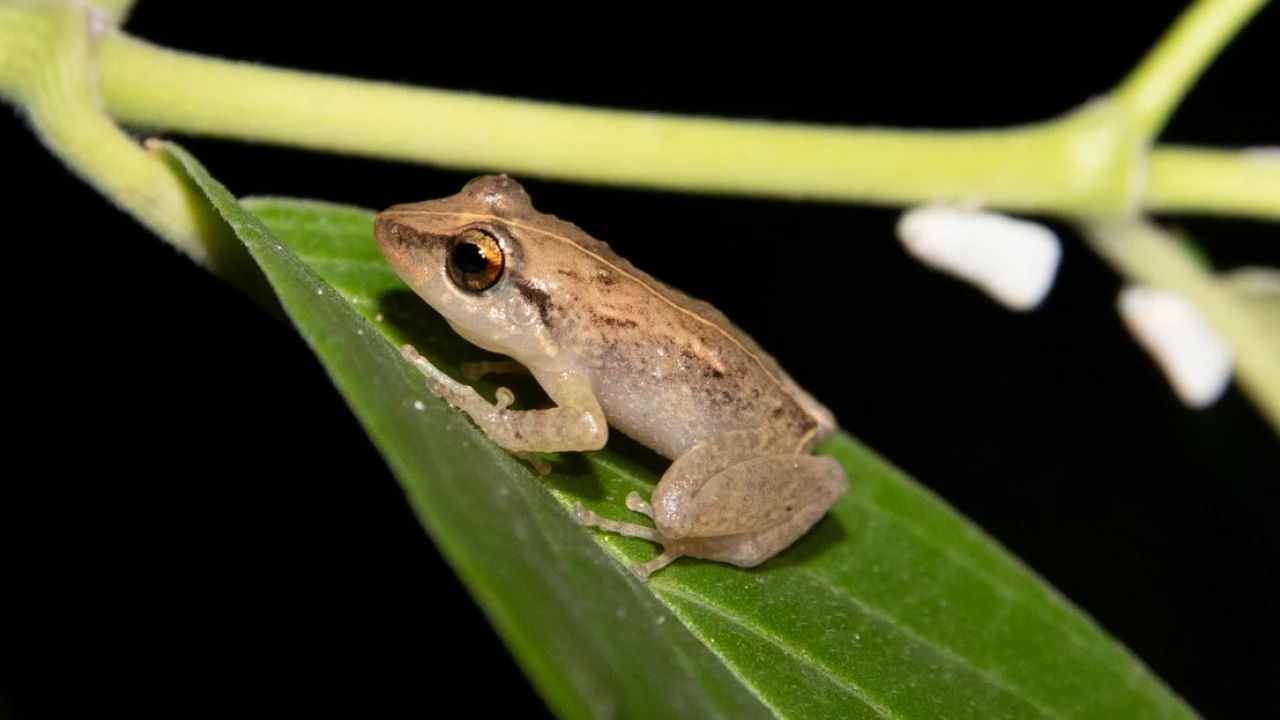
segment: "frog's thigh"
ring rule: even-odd
[[[816,524],[848,487],[847,475],[835,459],[828,457],[801,456],[796,471],[803,482],[791,488],[793,492],[761,500],[773,505],[761,505],[767,512],[757,515],[756,520],[769,523],[761,529],[734,536],[710,537],[700,543],[691,537],[684,540],[687,545],[686,554],[730,563],[743,567],[752,567],[765,561],[789,546]],[[796,455],[789,458],[766,458],[761,460],[779,460],[794,466]],[[720,480],[732,468],[714,479],[710,485]]]
[[[847,488],[847,480],[842,467],[833,458],[787,454],[747,459],[717,472],[695,489],[688,483],[673,483],[676,493],[664,488],[666,476],[654,492],[655,523],[664,535],[675,538],[687,538],[750,534],[764,535],[799,518],[802,525],[795,536],[814,523]]]
[[[692,506],[696,496],[707,482],[725,469],[752,458],[794,453],[797,444],[790,434],[782,433],[770,428],[753,428],[730,431],[701,440],[675,459],[654,490],[651,501],[652,513],[648,513],[663,532],[670,537],[682,537],[688,534],[686,508]]]
[[[800,525],[789,536],[793,538],[812,525],[849,486],[843,469],[834,459],[793,453],[794,439],[764,429],[730,432],[701,441],[673,463],[653,493],[653,521],[663,534],[674,539],[749,534],[772,534],[781,526]]]
[[[730,431],[700,440],[673,461],[653,494],[653,505],[663,502],[683,502],[684,497],[694,494],[712,477],[724,469],[750,458],[791,453],[796,450],[796,442],[791,435],[766,428],[757,428]]]

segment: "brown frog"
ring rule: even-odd
[[[835,432],[834,416],[789,378],[771,357],[717,310],[648,276],[574,225],[534,210],[522,186],[505,175],[478,177],[452,197],[391,207],[377,217],[375,235],[384,256],[410,287],[443,316],[460,335],[481,348],[511,357],[531,373],[557,407],[540,410],[507,410],[514,397],[504,387],[492,405],[469,386],[453,381],[406,345],[402,353],[426,374],[431,392],[469,414],[490,439],[511,452],[591,451],[605,446],[610,425],[674,461],[646,503],[636,492],[626,497],[627,508],[650,517],[657,528],[608,520],[576,504],[574,516],[584,524],[662,544],[663,552],[651,562],[631,568],[642,579],[682,555],[753,567],[783,550],[813,526],[849,487],[845,472],[833,458],[810,455],[813,446]]]

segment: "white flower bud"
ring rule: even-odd
[[[1213,404],[1223,395],[1231,379],[1233,361],[1230,347],[1207,323],[1192,304],[1179,295],[1138,286],[1128,286],[1119,294],[1117,305],[1123,320],[1140,345],[1152,356],[1183,403],[1194,408],[1203,408]]]
[[[1041,303],[1052,287],[1061,258],[1061,242],[1050,229],[1040,224],[992,212],[934,205],[914,208],[904,213],[896,227],[899,239],[910,254],[929,266],[971,283],[1009,309],[1023,311],[1033,309]]]

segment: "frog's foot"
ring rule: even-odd
[[[629,566],[631,570],[641,581],[647,581],[647,578],[654,572],[663,568],[676,559],[683,555],[677,551],[673,552],[664,548],[663,552],[652,560],[643,564]]]
[[[625,500],[626,507],[634,512],[641,513],[653,520],[653,510],[650,504],[644,500],[637,492],[632,491],[628,495]]]
[[[677,542],[664,536],[655,528],[607,519],[592,511],[588,510],[580,503],[575,503],[573,511],[575,519],[581,524],[629,537],[634,537],[657,543],[663,546],[663,552],[647,563],[631,565],[630,570],[643,582],[653,573],[685,554],[681,551]],[[634,492],[627,495],[627,508],[651,516],[651,507]]]
[[[451,406],[462,407],[466,405],[472,396],[476,395],[472,388],[458,383],[444,373],[416,351],[412,345],[405,344],[401,348],[401,355],[426,376],[428,388],[438,397],[446,400]]]
[[[495,407],[500,411],[505,410],[515,402],[514,394],[507,387],[499,387],[495,392]]]

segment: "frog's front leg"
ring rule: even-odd
[[[801,454],[809,449],[806,443],[796,443],[792,435],[768,429],[732,431],[700,441],[672,464],[654,491],[652,506],[633,493],[627,497],[627,508],[651,516],[657,528],[607,520],[577,504],[574,514],[580,522],[613,532],[658,542],[664,551],[651,562],[631,568],[642,579],[680,556],[688,555],[748,567],[758,565],[784,549],[811,528],[849,487],[843,468],[832,458]]]
[[[506,409],[515,399],[507,388],[498,388],[496,405],[488,402],[471,387],[454,381],[424,358],[412,346],[406,345],[401,348],[402,355],[426,375],[429,389],[452,406],[466,412],[492,441],[512,453],[597,450],[605,445],[608,431],[604,414],[586,377],[569,373],[538,376],[539,382],[558,407],[548,409],[517,411]]]

